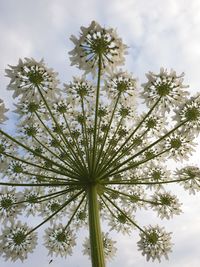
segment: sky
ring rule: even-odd
[[[190,85],[189,89],[192,94],[200,90],[200,0],[167,0],[163,1],[157,0],[79,0],[0,0],[0,98],[4,99],[7,106],[12,109],[12,98],[10,92],[5,91],[8,80],[5,76],[4,70],[8,64],[13,65],[17,64],[18,58],[32,57],[38,60],[44,58],[46,63],[57,71],[62,82],[70,81],[73,75],[82,73],[74,67],[70,67],[68,52],[74,47],[69,38],[71,34],[77,35],[81,26],[88,26],[93,19],[103,26],[117,28],[118,34],[129,47],[129,54],[127,58],[125,68],[133,73],[140,83],[145,82],[145,73],[150,71],[158,72],[160,67],[176,69],[177,73],[185,72],[185,83]],[[173,251],[169,256],[169,261],[163,260],[160,264],[156,262],[148,262],[137,250],[138,235],[135,230],[130,236],[124,236],[113,233],[113,238],[118,241],[118,252],[114,260],[108,263],[107,267],[132,267],[136,266],[145,267],[181,267],[196,267],[200,265],[200,196],[190,196],[183,191],[177,190],[182,203],[184,213],[174,218],[170,221],[159,221],[159,225],[164,225],[168,231],[173,232]],[[49,266],[53,267],[81,267],[91,266],[87,257],[82,255],[82,248],[79,241],[72,257],[64,259],[54,258],[53,262],[49,265],[50,258],[42,245],[43,241],[40,237],[39,244],[35,250],[24,263],[18,262],[5,262],[0,257],[0,267],[31,267],[39,265],[45,267]],[[147,212],[147,215],[139,214],[140,221],[146,224],[158,222],[154,215]],[[200,147],[198,147],[196,153],[192,159],[193,163],[199,165]],[[80,234],[80,240],[88,233],[83,230]],[[39,232],[43,233],[44,228]]]

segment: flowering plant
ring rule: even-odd
[[[173,70],[168,71],[162,67],[158,74],[150,72],[146,74],[147,82],[143,84],[141,92],[137,89],[137,82],[132,74],[119,68],[125,61],[124,56],[127,52],[127,47],[118,36],[115,30],[101,27],[97,22],[93,21],[88,28],[81,27],[80,37],[71,36],[75,47],[70,53],[71,63],[84,71],[82,77],[75,77],[60,90],[57,73],[47,67],[43,60],[37,61],[31,58],[20,59],[17,66],[9,66],[5,73],[11,79],[7,89],[13,91],[18,121],[16,134],[11,135],[4,130],[3,124],[6,120],[6,109],[3,100],[0,100],[0,122],[2,126],[0,130],[0,168],[1,172],[0,211],[0,219],[4,225],[0,239],[0,254],[7,260],[24,260],[35,247],[37,242],[36,230],[44,224],[48,225],[44,237],[44,244],[51,256],[65,257],[72,254],[72,250],[76,243],[76,231],[81,227],[89,227],[89,239],[85,239],[83,253],[90,255],[93,267],[105,267],[105,259],[111,259],[116,252],[115,243],[108,234],[101,231],[100,219],[106,220],[111,230],[128,234],[134,229],[139,230],[138,248],[147,259],[160,261],[163,256],[167,259],[172,247],[171,236],[164,228],[157,225],[140,226],[134,215],[138,209],[153,209],[161,219],[169,219],[181,213],[181,204],[176,196],[166,189],[166,185],[178,183],[193,195],[200,190],[200,168],[190,165],[172,172],[168,169],[167,160],[172,159],[177,162],[187,160],[194,150],[194,138],[198,135],[200,128],[200,104],[199,95],[190,96],[183,82],[184,73],[179,75]],[[38,225],[31,227],[16,219],[22,214],[29,216],[39,216],[44,217]],[[144,112],[137,112],[136,96],[144,98]],[[89,81],[87,74],[92,74]]]

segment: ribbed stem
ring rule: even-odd
[[[101,229],[100,224],[99,207],[97,190],[97,186],[95,185],[91,185],[88,190],[88,198],[89,222],[90,242],[91,251],[92,267],[105,267],[104,249],[103,244]]]

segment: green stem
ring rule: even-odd
[[[103,195],[107,200],[107,201],[111,203],[122,215],[123,213],[123,217],[124,215],[128,221],[129,221],[137,228],[141,231],[145,233],[145,231],[137,224],[128,216],[127,215],[124,211],[119,208],[113,201],[112,202],[110,198],[108,198],[105,194]]]
[[[134,142],[133,144],[130,145],[122,151],[122,152],[114,161],[114,162],[119,161],[122,157],[123,159],[123,155],[124,157],[127,153],[131,152],[131,151],[135,146]],[[144,131],[138,138],[142,139],[148,132],[148,129]]]
[[[149,204],[158,205],[162,205],[162,203],[160,202],[155,202],[150,200],[144,199],[142,199],[136,196],[127,194],[123,192],[109,188],[105,188],[105,190],[109,192],[109,191],[125,196],[125,197],[130,199],[131,200],[135,200],[135,202],[140,201],[140,202],[144,202]]]
[[[101,126],[102,118],[100,115],[99,118],[97,129],[97,142],[96,140],[97,144],[97,151],[99,151],[100,147],[99,142],[100,134]],[[91,150],[91,145],[90,148]]]
[[[58,148],[61,153],[64,152],[62,153],[67,153],[67,151],[63,148],[65,147],[61,145],[61,143],[54,135],[51,131],[45,124],[42,120],[37,112],[35,112],[36,115],[40,122],[44,128],[49,134],[54,141],[58,142],[59,146],[59,148]],[[68,158],[72,161],[70,163],[75,161],[70,157],[70,153],[67,154],[69,154]],[[62,139],[63,144],[66,145],[63,141]],[[69,149],[68,150],[69,152]]]
[[[109,153],[112,152],[113,148],[114,147],[110,144],[112,143],[110,142],[105,152],[100,164],[99,163],[99,168],[100,170],[106,160],[109,158]],[[120,126],[121,126],[121,124],[123,120],[123,118],[121,118],[115,131],[112,137],[110,138],[113,139],[116,137],[116,136]],[[118,137],[117,142],[118,143],[121,138],[122,137]]]
[[[95,156],[96,152],[97,142],[96,143],[97,137],[97,129],[98,113],[99,103],[100,87],[101,75],[102,61],[101,54],[99,54],[98,67],[98,72],[97,85],[96,98],[95,115],[94,128],[93,143],[92,160],[92,173],[95,169],[96,161],[95,159],[96,155]]]
[[[81,102],[82,112],[84,119],[82,127],[83,136],[85,140],[84,139],[84,144],[82,145],[84,145],[87,161],[88,166],[89,170],[90,173],[90,167],[91,169],[90,162],[89,148],[89,144],[87,131],[86,118],[86,114],[84,104],[83,97],[81,97]]]
[[[64,194],[66,198],[66,195],[67,191],[63,191],[62,193],[58,193],[49,197],[47,197],[37,201],[36,204],[39,203],[45,202],[48,203],[46,202],[52,199],[56,198],[60,196],[64,196]],[[73,190],[72,188],[71,190],[67,190],[70,192],[74,191]]]
[[[100,220],[99,207],[98,199],[97,186],[95,185],[91,185],[88,189],[88,201],[89,223],[90,243],[91,251],[92,267],[105,267],[105,263],[104,250],[102,236],[100,224]]]
[[[55,198],[61,195],[65,194],[69,191],[72,191],[73,189],[68,190],[70,189],[66,190],[64,190],[49,194],[38,197],[36,199],[34,203],[30,203],[30,201],[28,200],[24,200],[17,202],[13,202],[12,205],[17,205],[23,203],[35,204],[40,203],[44,201],[46,201],[50,199]]]
[[[68,226],[69,226],[72,221],[78,210],[82,204],[86,196],[86,193],[85,193],[78,205],[72,215],[70,219],[64,228],[64,230],[66,230]]]
[[[74,167],[74,169],[79,170],[76,172],[81,172],[80,166],[76,164],[76,160],[75,162],[73,158],[71,158],[70,153],[67,152],[69,151],[68,146],[67,148],[68,150],[66,151],[64,147],[67,145],[63,142],[63,139],[62,141],[65,146],[62,146],[61,143],[55,136],[51,131],[45,124],[36,111],[35,113],[40,122],[44,128],[49,134],[54,141],[58,142],[59,145],[58,150],[59,150],[61,154],[62,153],[68,154],[68,158],[65,161],[65,162],[68,161],[68,167],[69,165]],[[54,156],[56,157],[60,159],[60,157],[58,156]],[[68,127],[68,124],[67,125]]]
[[[33,176],[40,178],[40,179],[45,181],[45,179],[48,181],[53,181],[51,180],[57,181],[61,181],[59,182],[63,181],[66,182],[70,182],[70,180],[73,184],[76,180],[78,182],[79,180],[70,179],[67,177],[67,180],[66,178],[56,177],[58,178],[54,177],[48,176],[40,174],[32,173],[26,171],[22,171],[22,173],[27,175],[31,176],[35,177]]]
[[[46,161],[50,162],[54,165],[58,167],[67,171],[69,171],[68,169],[64,168],[64,166],[57,163],[36,152],[32,149],[23,144],[13,137],[6,133],[0,129],[0,133],[1,133],[9,139],[15,143],[22,147],[26,150],[32,153],[32,154],[37,156],[45,160]],[[66,176],[68,175],[67,173],[61,173],[52,168],[53,169],[49,169],[26,161],[13,156],[2,152],[2,154],[25,163],[39,168],[46,169],[46,170],[61,174],[65,175],[66,174]]]
[[[167,152],[170,151],[171,148],[164,150],[150,158],[145,159],[141,161],[135,163],[134,165],[128,166],[124,168],[113,173],[112,174],[112,170],[102,177],[98,178],[100,179],[102,179],[100,180],[110,177],[108,176],[113,176],[115,175],[131,169],[138,167],[138,166],[158,157]],[[116,171],[119,168],[115,168]]]
[[[134,130],[124,142],[120,147],[114,154],[106,164],[104,167],[104,168],[108,166],[109,168],[110,164],[119,153],[124,147],[137,131],[140,127],[142,124],[153,111],[161,99],[161,96],[155,103],[152,107],[144,117]]]
[[[75,163],[78,162],[79,162],[80,166],[83,170],[84,171],[85,171],[78,157],[77,158],[77,154],[73,147],[67,139],[63,132],[62,131],[59,135],[60,137],[67,147],[70,152],[71,150],[71,154],[73,158]],[[45,98],[42,93],[42,91],[41,91],[39,86],[37,86],[37,88],[41,96],[43,101],[49,112],[49,113],[55,124],[55,125],[60,127],[60,126],[57,121],[52,112]]]
[[[118,184],[133,185],[154,185],[163,184],[176,183],[184,181],[192,180],[194,178],[182,178],[184,179],[169,180],[165,181],[149,182],[140,182],[128,180],[117,181],[115,182],[116,181],[103,182],[100,184],[110,185],[108,184],[113,184],[120,185]]]
[[[59,171],[59,170],[53,168],[49,169],[40,165],[35,164],[22,159],[11,155],[6,153],[2,152],[2,154],[17,161],[22,162],[28,165],[33,166],[37,168],[51,172],[65,176],[76,180],[79,180],[79,178],[75,176],[69,175],[68,173]],[[48,160],[51,162],[53,161]]]
[[[114,160],[112,164],[114,164],[120,161],[123,156],[127,154],[125,153],[129,153],[131,149],[133,149],[136,145],[135,144],[131,144],[130,146],[123,150],[121,154],[119,155],[117,159]],[[141,138],[149,131],[145,131],[138,137]],[[108,156],[107,159],[109,160]]]
[[[36,137],[34,135],[33,139],[39,144],[51,154],[56,158],[54,159],[59,159],[62,163],[67,165],[69,167],[73,169],[73,171],[67,170],[73,174],[75,173],[75,174],[79,175],[78,170],[76,170],[72,164],[70,164],[64,160],[56,154],[50,149],[42,142]]]
[[[117,106],[121,93],[118,93],[118,94],[115,104],[114,108],[112,112],[108,127],[108,129],[105,134],[103,138],[103,142],[100,149],[100,153],[99,151],[98,156],[97,162],[99,162],[102,154],[103,152],[104,146],[105,148],[106,141],[108,137],[108,136],[111,126],[114,116],[115,111],[117,107]],[[102,165],[102,160],[100,166],[98,169],[98,170],[100,169]],[[96,167],[95,170],[95,171],[97,170],[97,166],[94,167]]]
[[[116,216],[112,210],[111,210],[109,206],[103,198],[102,196],[101,198],[100,196],[101,200],[109,212],[110,212],[111,216],[112,216],[117,220],[118,220],[117,215]]]
[[[36,115],[38,119],[44,128],[54,141],[58,142],[60,146],[60,153],[61,151],[65,153],[67,152],[64,150],[62,145],[61,145],[59,140],[57,139],[56,138],[52,132],[50,130],[45,124],[37,112],[35,112]]]
[[[59,209],[52,213],[52,214],[39,224],[28,232],[27,234],[26,232],[26,236],[27,236],[34,231],[44,224],[48,221],[55,215],[58,213],[64,208],[71,202],[84,192],[84,190],[79,191],[77,194],[76,194],[67,200]]]
[[[42,186],[51,187],[60,186],[75,185],[80,185],[80,183],[65,183],[67,182],[59,183],[37,183],[39,184],[33,183],[19,183],[21,184],[17,183],[1,182],[0,181],[0,185],[11,186],[23,186],[21,187],[28,186],[34,186],[38,187]]]
[[[81,150],[78,144],[78,140],[76,143],[76,140],[73,135],[68,122],[66,117],[64,113],[63,116],[63,117],[68,130],[71,137],[73,143],[76,148],[78,154],[85,168],[86,170],[87,168],[85,164],[84,159],[85,158],[83,158]]]
[[[117,165],[113,170],[114,171],[118,169],[132,160],[146,151],[160,142],[171,134],[187,122],[186,120],[182,122],[167,133],[166,134],[162,136],[154,142],[149,145],[146,147],[142,149],[142,150],[130,157],[126,160]],[[110,164],[108,167],[104,169],[104,174],[110,166]],[[126,170],[127,170],[127,168],[123,168],[125,169],[120,170],[120,172]],[[115,161],[119,159],[117,157],[117,159]],[[111,172],[113,171],[109,172],[109,175]]]

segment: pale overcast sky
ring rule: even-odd
[[[150,70],[158,72],[160,67],[174,68],[178,73],[186,72],[185,82],[190,85],[191,92],[200,91],[200,0],[194,0],[100,0],[0,0],[0,98],[4,99],[7,105],[11,108],[11,94],[6,92],[7,78],[4,77],[4,70],[8,64],[15,65],[20,57],[33,57],[37,59],[44,58],[48,65],[56,69],[60,74],[61,82],[69,81],[73,75],[80,73],[75,67],[71,67],[67,52],[73,48],[69,38],[71,34],[78,34],[80,26],[88,26],[92,20],[97,20],[102,26],[118,28],[118,33],[129,47],[129,54],[127,58],[126,68],[139,78],[140,84],[145,81],[145,73]],[[125,236],[113,234],[113,238],[118,241],[118,251],[115,259],[108,263],[108,267],[133,267],[137,266],[144,267],[196,267],[200,266],[200,196],[190,196],[182,191],[176,190],[183,204],[183,214],[170,221],[163,220],[158,223],[165,226],[168,231],[173,231],[173,252],[169,256],[169,261],[164,260],[160,263],[146,262],[145,258],[137,250],[138,232],[133,232],[131,236]],[[72,257],[64,259],[55,258],[49,266],[50,257],[47,257],[47,252],[42,245],[43,239],[39,239],[39,244],[35,250],[24,263],[18,261],[14,263],[4,261],[0,258],[0,267],[33,267],[37,266],[48,267],[83,267],[90,266],[88,259],[82,255],[81,244],[77,246]],[[147,213],[138,217],[143,225],[158,222],[154,215]],[[200,152],[198,151],[191,161],[200,166]],[[80,232],[80,239],[85,236],[87,232]],[[40,230],[42,236],[45,227]],[[77,243],[82,243],[77,239]]]

